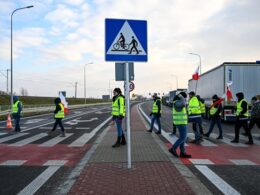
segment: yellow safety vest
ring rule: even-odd
[[[200,106],[201,114],[204,114],[206,111],[205,103],[200,102]]]
[[[112,116],[118,116],[120,115],[125,116],[125,111],[124,98],[122,96],[118,96],[114,102],[112,102]]]
[[[160,99],[156,99],[158,100],[154,101],[152,109],[152,113],[154,114],[158,114],[159,108],[157,104],[156,105],[157,101],[161,101],[160,102],[162,101]],[[160,112],[161,114],[162,112],[162,106]]]
[[[12,106],[12,113],[17,113],[18,111],[18,104],[21,102],[19,100],[15,102]]]
[[[215,114],[217,112],[218,108],[215,108],[214,106],[210,108],[210,114],[211,116]],[[221,113],[218,114],[221,115]]]
[[[188,123],[188,119],[186,107],[182,107],[184,108],[179,112],[176,111],[174,107],[173,108],[173,123],[176,125],[187,125]]]
[[[194,114],[201,114],[200,105],[199,101],[196,96],[195,96],[191,98],[189,102],[189,111],[188,109],[189,115]]]
[[[241,105],[243,101],[247,102],[245,101],[247,100],[243,99],[241,101],[237,103],[237,107],[236,110],[237,108],[236,112],[236,116],[239,116],[240,114],[243,110],[243,107],[242,109]],[[243,114],[244,117],[248,117],[249,116],[248,109],[248,103],[247,105],[247,112]]]
[[[64,111],[64,107],[62,103],[59,103],[59,104],[61,108],[62,109],[55,114],[55,118],[64,118],[65,116]]]

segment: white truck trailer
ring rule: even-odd
[[[207,115],[208,116],[209,107],[211,103],[211,98],[215,93],[221,98],[227,91],[227,83],[231,83],[230,88],[234,99],[229,104],[226,98],[223,102],[223,106],[222,119],[226,121],[233,121],[235,118],[236,98],[235,94],[239,92],[243,92],[246,100],[249,104],[252,97],[260,94],[260,62],[259,61],[255,62],[226,62],[200,75],[199,81],[193,80],[189,80],[188,85],[188,91],[195,91],[197,95],[198,95],[206,101]]]

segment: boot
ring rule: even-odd
[[[118,135],[116,143],[113,145],[112,144],[113,149],[115,147],[119,147],[121,144],[121,137],[119,136]]]
[[[180,157],[183,158],[191,158],[191,155],[186,153],[180,153]]]
[[[126,145],[126,140],[124,134],[122,134],[121,146],[122,145]]]

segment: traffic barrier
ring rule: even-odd
[[[13,127],[12,128],[12,123],[10,114],[7,115],[6,128],[8,129],[12,129]]]

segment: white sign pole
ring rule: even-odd
[[[125,70],[126,90],[125,96],[126,98],[126,119],[127,135],[127,153],[128,165],[128,169],[131,169],[131,145],[130,128],[130,104],[129,87],[129,64],[127,61],[125,64]]]

